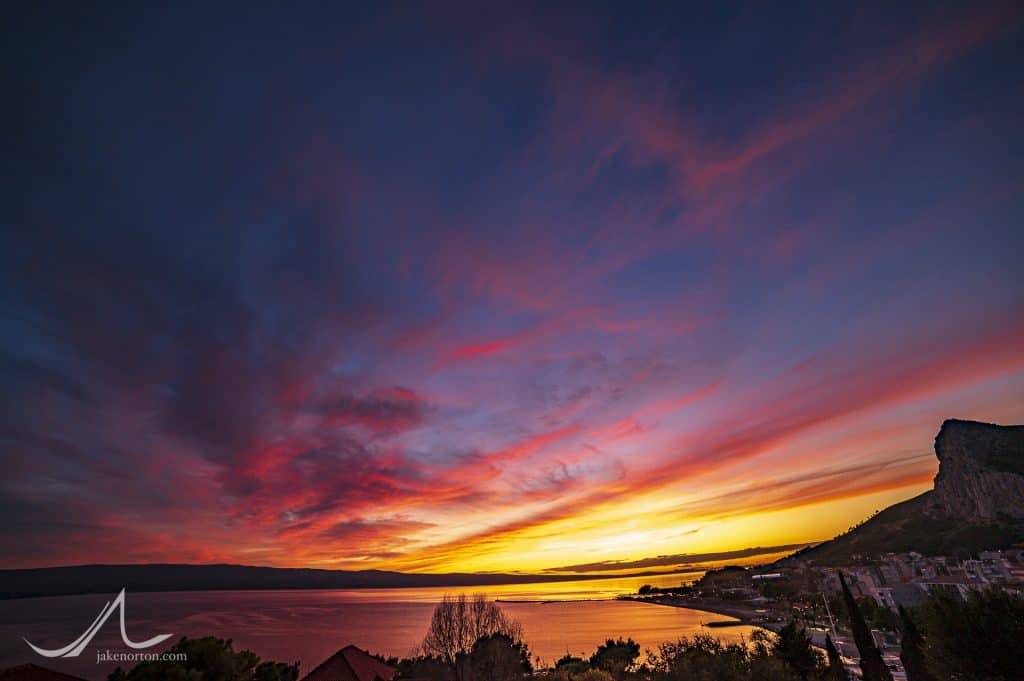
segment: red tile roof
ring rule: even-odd
[[[304,677],[301,681],[392,681],[397,670],[352,644],[340,650],[317,667]]]
[[[70,675],[41,667],[34,664],[24,664],[0,671],[0,681],[86,681],[80,677]]]

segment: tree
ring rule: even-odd
[[[469,673],[463,673],[461,678],[476,681],[516,681],[533,672],[527,646],[523,643],[515,641],[504,634],[497,633],[478,639],[474,644],[471,652],[459,662],[468,668]]]
[[[779,659],[801,679],[806,680],[816,675],[821,667],[819,654],[815,651],[804,627],[799,625],[795,621],[791,621],[781,629],[771,645],[771,654]]]
[[[970,592],[965,601],[957,593],[940,591],[932,594],[914,613],[919,615],[927,667],[938,679],[969,679],[973,681],[1007,681],[1021,678],[1022,663],[1020,657],[1021,641],[1024,641],[1024,599],[997,588],[979,592]]]
[[[825,676],[826,681],[849,681],[849,678],[841,659],[840,655],[833,642],[830,635],[826,633],[826,649],[829,662],[829,667]]]
[[[857,601],[859,609],[867,621],[869,621],[874,628],[890,631],[897,631],[899,622],[898,617],[890,608],[878,604],[874,598],[868,597],[864,597]]]
[[[750,643],[724,643],[718,638],[705,634],[682,638],[676,642],[662,644],[648,661],[652,672],[651,678],[657,681],[795,681],[799,678],[779,659],[772,654],[772,648],[777,638],[775,634],[758,630],[752,634]]]
[[[845,601],[841,593],[839,595],[826,596],[827,606],[827,611],[837,620],[841,621],[848,618],[848,613]]]
[[[860,664],[864,681],[893,681],[891,674],[885,665],[880,653],[875,645],[870,631],[859,608],[856,603],[842,573],[840,571],[839,578],[844,599],[849,616],[856,646],[860,656]]]
[[[572,675],[572,681],[613,681],[612,677],[608,672],[597,669],[588,669],[577,675]]]
[[[579,673],[590,669],[590,663],[582,658],[573,656],[568,653],[555,663],[555,670],[564,670],[571,674]]]
[[[928,669],[924,653],[924,641],[911,616],[901,605],[899,609],[901,640],[901,651],[900,658],[907,676],[907,681],[937,681]]]
[[[607,639],[605,644],[600,645],[590,659],[590,664],[593,668],[603,670],[609,673],[616,679],[621,679],[629,668],[635,663],[640,653],[640,646],[631,638],[624,641],[621,637],[617,640]]]
[[[438,657],[429,657],[420,656],[401,660],[395,665],[398,670],[397,679],[414,679],[432,681],[456,681],[455,669],[444,660]]]
[[[576,672],[570,672],[564,668],[558,669],[543,673],[533,678],[543,681],[614,681],[613,677],[607,672],[602,670],[590,669],[589,667],[584,670]]]
[[[247,650],[234,651],[231,640],[208,637],[193,639],[183,638],[166,652],[171,656],[183,655],[183,659],[179,661],[166,660],[143,662],[126,672],[119,667],[108,676],[109,681],[191,681],[198,679],[205,681],[296,681],[300,665],[268,661],[261,662],[257,655]]]
[[[504,635],[517,644],[522,641],[522,627],[517,621],[508,617],[494,602],[490,601],[482,594],[477,594],[470,600],[462,593],[456,599],[446,594],[434,610],[430,626],[421,645],[422,651],[426,656],[437,656],[454,668],[460,655],[469,654],[477,640],[497,634]]]

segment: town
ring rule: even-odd
[[[845,612],[840,575],[844,576],[851,593],[870,626],[873,639],[894,679],[907,679],[900,657],[900,608],[910,609],[922,605],[931,594],[944,594],[960,600],[992,590],[1018,597],[1024,596],[1024,547],[1007,550],[984,550],[973,557],[960,560],[944,556],[925,556],[917,552],[853,555],[848,566],[818,565],[812,560],[802,560],[799,554],[766,566],[725,566],[707,572],[699,581],[665,589],[644,585],[637,594],[623,597],[632,600],[699,609],[736,618],[708,622],[709,628],[750,624],[777,631],[792,620],[802,623],[815,647],[826,648],[826,635],[834,641],[850,674],[860,677],[858,651],[841,614]]]

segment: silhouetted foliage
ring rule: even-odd
[[[382,654],[378,653],[368,653],[370,657],[372,657],[382,662],[387,665],[392,667],[396,667],[400,661],[400,658],[396,656],[386,656]]]
[[[460,677],[465,681],[516,681],[533,672],[526,644],[518,642],[503,634],[498,633],[478,639],[469,654],[459,661],[464,670]]]
[[[751,585],[750,571],[746,567],[730,565],[707,571],[696,583],[697,588],[707,593],[712,593],[724,588],[733,588]]]
[[[673,595],[685,595],[693,592],[693,587],[687,584],[681,584],[676,586],[666,587],[656,587],[649,584],[645,584],[638,590],[637,594],[642,596]]]
[[[555,664],[555,670],[563,670],[569,673],[578,673],[590,669],[590,663],[582,658],[573,656],[567,653],[564,657],[560,658]]]
[[[893,681],[891,674],[882,659],[881,654],[875,645],[870,631],[859,608],[856,603],[842,573],[840,571],[839,578],[844,599],[849,616],[855,642],[860,658],[860,664],[864,681]]]
[[[869,596],[857,599],[858,608],[866,620],[875,628],[890,631],[897,631],[899,624],[899,620],[898,615],[889,608],[878,604],[874,598]]]
[[[820,653],[812,647],[805,628],[793,621],[776,634],[760,629],[753,632],[748,641],[728,644],[706,633],[662,645],[638,666],[640,646],[631,639],[606,640],[588,660],[568,654],[556,662],[554,668],[532,676],[539,681],[621,681],[625,679],[661,681],[850,681],[832,637],[826,636],[827,666]],[[972,594],[965,602],[954,593],[936,593],[914,612],[900,611],[903,650],[901,655],[910,681],[1009,681],[1021,678],[1016,658],[1019,641],[1024,640],[1024,599],[999,590]],[[494,634],[476,642],[468,655],[460,655],[458,670],[438,657],[399,662],[400,677],[447,681],[518,681],[530,673],[528,652],[513,638]],[[873,640],[862,610],[855,601],[843,575],[840,579],[844,604],[861,656],[864,681],[892,681]]]
[[[805,592],[803,585],[797,581],[780,579],[767,582],[760,585],[759,592],[764,596],[770,598],[796,598]]]
[[[795,681],[799,678],[784,662],[773,655],[772,650],[777,640],[776,635],[757,630],[752,636],[751,643],[724,643],[718,638],[705,634],[682,638],[677,642],[662,644],[649,660],[652,679],[656,681]]]
[[[771,645],[771,654],[780,660],[801,679],[806,680],[815,676],[821,671],[822,667],[820,654],[813,648],[812,643],[803,626],[792,621],[781,629]]]
[[[845,601],[841,593],[839,594],[826,597],[829,611],[836,620],[845,621],[848,617],[848,613]]]
[[[566,669],[557,669],[547,672],[535,677],[544,681],[614,681],[612,676],[604,670],[592,669],[588,668],[577,672],[571,672]]]
[[[826,633],[826,650],[829,663],[828,669],[824,676],[827,681],[849,681],[849,677],[845,669],[838,651],[834,644],[830,635]]]
[[[924,641],[912,618],[905,608],[900,605],[899,610],[901,641],[901,651],[900,658],[907,676],[907,681],[937,681],[928,669],[924,653]]]
[[[897,631],[899,622],[897,614],[887,607],[878,604],[874,598],[867,596],[855,599],[857,606],[865,621],[873,628],[891,631]],[[828,605],[834,618],[840,621],[846,621],[849,617],[849,610],[841,592],[839,595],[828,597]]]
[[[600,645],[590,659],[590,665],[594,668],[609,672],[615,679],[622,679],[626,671],[634,665],[640,653],[640,646],[631,638],[624,640],[620,638],[616,640],[608,639],[604,644]]]
[[[500,633],[517,643],[522,641],[522,626],[516,621],[506,616],[497,604],[489,600],[482,594],[477,594],[470,600],[463,593],[455,599],[446,594],[434,610],[430,626],[421,646],[426,657],[439,657],[454,667],[459,656],[468,654],[479,639]]]
[[[288,664],[270,661],[261,662],[259,656],[247,650],[234,651],[231,640],[208,637],[190,639],[184,637],[166,652],[171,654],[184,653],[184,661],[159,661],[143,662],[126,672],[119,667],[108,676],[110,681],[294,681],[298,678],[299,663]]]
[[[419,656],[414,658],[402,659],[394,666],[398,669],[397,678],[402,679],[420,679],[430,681],[456,681],[455,669],[444,660],[437,657]]]
[[[970,593],[965,600],[954,592],[935,592],[915,611],[921,630],[927,667],[938,679],[963,679],[973,681],[1010,681],[1022,678],[1021,643],[1024,639],[1024,599],[1001,590],[994,589]]]

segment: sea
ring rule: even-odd
[[[164,650],[181,637],[215,636],[232,640],[235,649],[249,649],[264,659],[300,663],[303,675],[341,648],[350,644],[387,656],[406,656],[414,652],[427,630],[434,606],[445,594],[484,593],[521,624],[532,657],[547,665],[568,653],[587,658],[606,638],[633,637],[645,652],[656,650],[659,644],[704,631],[729,641],[751,636],[752,627],[740,626],[707,629],[705,623],[731,619],[702,611],[615,599],[619,595],[635,593],[643,583],[666,587],[694,579],[699,573],[479,587],[339,590],[288,590],[127,593],[124,607],[126,632],[130,640],[142,641],[164,633],[173,635],[167,642],[145,652]],[[91,680],[106,679],[119,663],[97,660],[99,651],[131,652],[122,642],[118,614],[111,617],[77,658],[44,658],[31,649],[26,640],[43,649],[59,649],[78,638],[117,594],[93,594],[0,601],[0,669],[28,662]]]

